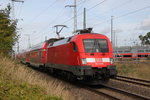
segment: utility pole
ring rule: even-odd
[[[64,25],[56,25],[54,26],[56,29],[56,34],[57,34],[59,39],[60,39],[60,35],[59,35],[63,28],[68,26]],[[60,26],[60,31],[59,29]]]
[[[45,36],[45,41],[47,41],[47,36]]]
[[[12,13],[12,20],[15,21],[15,7],[14,3],[17,2],[25,3],[24,2],[23,0],[11,0],[12,2],[12,11],[11,9]],[[18,39],[17,46],[18,44],[17,49],[18,54],[19,52],[19,41]]]
[[[20,35],[18,35],[17,45],[17,49],[18,55],[20,51],[20,48],[19,45],[20,47],[19,42]]]
[[[30,49],[31,47],[30,38],[30,34],[26,34],[24,35],[28,37],[28,45]]]
[[[17,49],[18,55],[20,51],[19,50],[19,41],[17,41]]]
[[[116,34],[115,33],[116,37],[115,35],[116,41],[116,54],[118,55],[119,54],[118,51],[118,39]],[[117,60],[118,60],[118,59],[117,58]]]
[[[84,8],[84,16],[83,21],[84,19],[83,25],[83,29],[86,29],[86,8]]]
[[[74,0],[74,25],[75,29],[74,27],[74,32],[76,32],[77,28],[77,7],[76,0]]]
[[[113,16],[111,16],[111,38],[112,48],[113,46]]]
[[[17,2],[24,3],[24,1],[22,0],[11,0],[12,2],[12,19],[15,20],[15,8],[14,3]]]
[[[73,7],[74,9],[74,33],[76,33],[77,27],[77,5],[76,0],[74,0],[74,5],[67,5],[64,7]]]
[[[113,34],[113,43],[114,51],[116,51],[116,34],[114,29]]]

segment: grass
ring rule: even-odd
[[[116,63],[119,76],[120,75],[122,75],[132,77],[139,78],[143,79],[150,80],[150,73],[149,75],[150,71],[150,63],[140,63],[137,62],[133,63]]]
[[[69,90],[67,90],[64,86],[64,84],[60,81],[51,77],[34,70],[26,66],[25,66],[14,60],[9,59],[11,58],[5,57],[0,55],[0,100],[73,100],[72,94],[70,94]],[[132,77],[150,80],[149,74],[150,72],[150,67],[148,63],[116,63],[118,72],[119,75],[123,75]]]
[[[7,57],[1,56],[0,57],[0,100],[72,100],[72,98],[67,90],[65,90],[65,88],[60,81],[52,78],[46,75],[31,69],[26,66],[23,65],[18,63],[19,62],[14,61]]]

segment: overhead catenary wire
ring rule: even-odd
[[[41,37],[39,36],[46,34],[46,32],[44,32],[44,34],[40,34],[43,33],[43,30],[48,29],[46,28],[50,28],[51,31],[53,26],[52,24],[61,16],[63,16],[64,12],[63,12],[65,8],[64,8],[59,11],[61,12],[58,12],[57,17],[52,20],[48,25],[45,25],[47,26],[42,29],[41,30],[39,33],[38,31],[39,35],[38,35],[33,39],[35,40],[39,38]],[[62,14],[61,15],[61,13],[62,13]],[[33,35],[33,34],[32,33],[32,35]]]
[[[86,10],[87,11],[89,11],[98,6],[104,3],[106,0],[104,0],[99,3]],[[74,17],[71,17],[71,18],[61,23],[64,24],[72,20],[73,20]],[[83,14],[85,12],[83,12],[79,14],[78,13],[77,17]]]
[[[119,18],[127,16],[138,12],[146,9],[150,8],[150,6],[146,6],[146,7],[141,8],[133,11],[119,16],[114,18],[115,19],[119,19]]]
[[[35,23],[33,22],[37,19],[43,14],[50,8],[54,6],[54,4],[59,0],[55,0],[52,4],[51,2],[48,7],[47,7],[43,10],[30,21],[30,23]],[[35,32],[30,35],[35,35],[37,32]],[[40,34],[41,32],[42,31],[39,32]],[[45,29],[44,27],[43,29]]]
[[[89,11],[92,9],[93,9],[98,6],[105,2],[107,0],[104,0],[102,1],[97,4],[93,6],[86,10]],[[67,22],[72,20],[74,17],[71,17],[70,19],[65,22],[61,23],[63,24],[67,23]],[[42,31],[50,26],[48,24],[48,26],[42,29],[39,33],[42,33]],[[77,15],[78,16],[83,14],[83,13],[83,12]],[[52,22],[57,19],[55,18]],[[40,35],[36,38],[37,39],[38,39]],[[42,35],[43,35],[44,34],[42,34]],[[34,38],[34,40],[35,40],[35,39]]]
[[[87,0],[83,0],[82,2],[77,5],[81,7],[78,8],[77,12],[79,12],[80,9],[82,8],[83,5],[87,2]],[[89,0],[88,0],[89,1]]]
[[[34,39],[34,41],[38,39],[38,37],[39,39],[41,35],[43,35],[43,34],[40,33],[43,33],[43,29],[44,30],[48,28],[49,27],[53,27],[49,25],[51,24],[47,25],[48,26],[44,27],[40,32],[38,32],[40,35],[37,35]],[[86,10],[89,11],[100,5],[106,1],[108,0],[104,0],[91,7]],[[83,14],[83,12],[77,15],[78,16],[79,16]],[[53,22],[58,18],[56,18],[52,21],[50,22],[52,23]],[[68,20],[70,21],[75,17],[71,17],[72,18]],[[45,35],[46,33],[47,32],[44,33]],[[64,24],[66,23],[61,23]],[[60,14],[59,13],[59,15],[60,15]]]
[[[145,8],[138,9],[134,11],[121,15],[117,17],[118,16],[114,16],[114,20],[120,18],[124,17],[128,15],[133,14],[139,11],[149,8],[149,6],[147,7],[143,7]],[[110,22],[110,18],[108,19],[103,21],[102,23],[109,22]],[[99,23],[95,24],[97,25],[92,25],[95,26],[101,24]],[[91,6],[91,8],[92,8],[92,7]]]
[[[22,12],[23,5],[22,3],[20,9],[18,13],[18,17],[19,19]]]
[[[29,22],[32,23],[36,20],[43,14],[50,8],[53,6],[54,6],[54,4],[59,0],[55,0],[55,1],[49,4],[49,6],[44,9],[37,15]]]
[[[104,15],[105,14],[106,14],[111,11],[122,7],[126,5],[127,4],[129,4],[129,2],[132,3],[130,2],[134,0],[128,0],[124,2],[119,5],[117,5],[117,6],[110,9],[101,13],[100,15],[95,15],[94,12],[89,12],[93,14],[94,14],[95,17],[100,18],[100,16]]]
[[[32,23],[37,19],[50,8],[53,6],[54,6],[54,4],[59,0],[55,0],[52,4],[51,2],[48,7],[47,7],[43,10],[30,21],[30,23]],[[38,32],[34,32],[34,33],[30,35],[33,35]],[[26,1],[27,1],[28,0],[26,0]],[[31,38],[32,38],[32,37],[31,36]],[[38,36],[38,38],[39,38],[39,37]],[[35,40],[35,39],[34,38],[34,40]]]
[[[15,11],[15,15],[17,15],[17,13],[18,13],[20,9],[19,10],[20,6],[19,8],[20,4],[23,4],[21,3],[17,3],[19,4],[15,4],[14,7]]]
[[[127,13],[119,16],[114,16],[113,20],[114,18],[114,20],[127,16],[138,12],[146,9],[150,8],[150,6],[146,6],[146,7],[141,8]],[[110,18],[105,20],[104,21],[93,25],[94,26],[96,26],[103,23],[110,22]]]

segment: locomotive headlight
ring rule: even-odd
[[[81,61],[82,59],[82,64],[86,64],[86,58],[82,58]]]
[[[110,58],[110,63],[113,64],[114,62],[113,58]]]

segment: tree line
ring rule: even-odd
[[[14,20],[12,20],[10,15],[11,7],[9,4],[6,8],[0,10],[0,53],[6,54],[7,55],[12,53],[13,51],[13,45],[14,47],[16,40],[17,42],[17,34],[16,30],[17,22]]]
[[[147,33],[147,34],[143,36],[144,35],[140,35],[139,38],[141,40],[141,44],[144,45],[150,45],[150,32]]]

